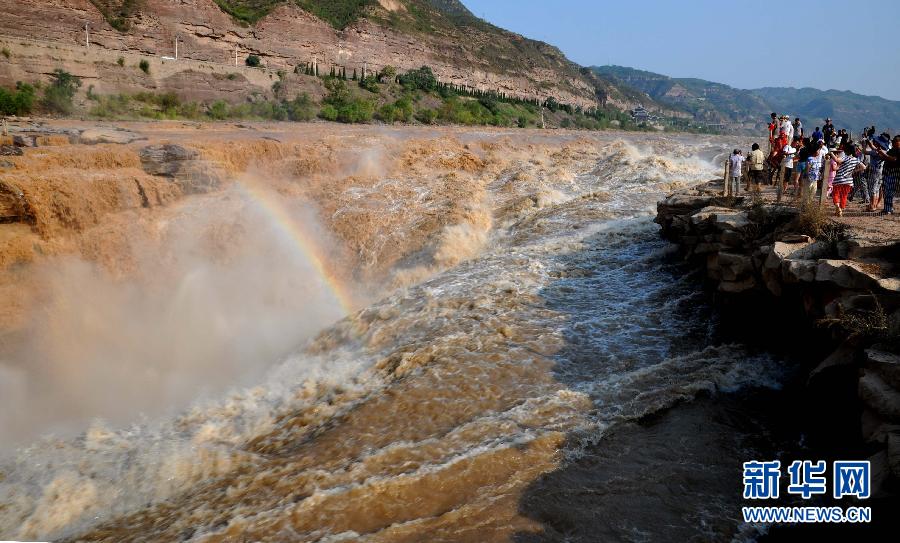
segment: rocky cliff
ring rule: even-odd
[[[684,257],[701,267],[721,302],[739,317],[741,327],[771,348],[775,346],[776,326],[791,330],[787,335],[805,355],[804,377],[810,420],[822,420],[820,432],[830,436],[849,435],[870,458],[873,466],[873,483],[877,496],[896,496],[896,484],[900,479],[900,264],[900,239],[896,234],[897,224],[880,217],[870,217],[868,223],[827,223],[816,239],[802,232],[811,211],[800,214],[794,208],[721,197],[722,181],[671,195],[658,204],[657,221],[664,237],[678,244]],[[843,441],[836,450],[847,451],[853,445]]]
[[[49,72],[52,63],[77,57],[86,64],[103,64],[121,53],[140,54],[156,57],[175,57],[176,39],[179,59],[202,62],[222,73],[243,63],[248,54],[258,55],[268,69],[289,71],[298,64],[317,63],[326,74],[334,64],[361,72],[391,65],[403,70],[429,65],[441,81],[528,98],[554,97],[560,102],[589,107],[608,101],[624,109],[635,101],[608,81],[582,71],[555,48],[490,25],[474,17],[458,2],[427,2],[420,0],[383,0],[365,3],[343,29],[301,8],[299,2],[229,2],[209,0],[142,0],[138,2],[94,2],[87,0],[0,0],[0,35],[35,40],[34,47],[59,46],[64,58],[57,59],[46,50],[24,63],[15,56],[0,59],[0,84],[15,83],[15,79]],[[220,81],[192,76],[171,83],[175,90],[228,87]],[[130,90],[142,74],[132,74],[123,80],[110,74],[96,74],[109,87]],[[186,66],[177,64],[168,68],[169,75]],[[257,6],[255,11],[241,11],[245,4]],[[305,2],[316,7],[322,2]]]

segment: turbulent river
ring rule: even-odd
[[[0,465],[0,536],[98,541],[633,541],[729,539],[740,532],[738,463],[749,459],[755,422],[728,409],[728,397],[778,387],[784,376],[781,360],[723,337],[698,278],[679,262],[652,221],[656,201],[675,186],[714,178],[730,144],[716,138],[608,135],[560,152],[589,154],[571,158],[569,170],[532,171],[527,152],[477,186],[451,198],[471,198],[465,220],[445,228],[427,244],[391,261],[382,292],[338,322],[328,323],[284,358],[261,361],[267,369],[251,383],[186,406],[181,412],[123,425],[95,424],[74,436],[42,438],[7,455]],[[378,171],[370,188],[346,187],[328,212],[331,218],[365,205],[368,213],[410,217],[380,243],[398,243],[436,213],[428,187]],[[465,146],[490,136],[459,136]],[[407,185],[395,198],[386,196],[394,185]],[[235,190],[227,198],[240,204],[243,192]]]

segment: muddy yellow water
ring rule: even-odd
[[[7,267],[3,287],[21,292],[10,326],[17,339],[0,364],[2,426],[7,442],[0,468],[0,537],[86,541],[507,541],[544,530],[524,499],[540,476],[562,469],[614,429],[702,392],[775,380],[774,362],[760,356],[748,371],[743,347],[711,341],[711,315],[692,278],[672,260],[651,221],[656,199],[673,188],[713,177],[729,143],[711,138],[449,130],[315,129],[311,135],[270,127],[264,132],[172,130],[165,138],[192,147],[222,175],[222,185],[212,193],[189,195],[141,171],[132,147],[110,147],[80,173],[59,154],[22,157],[14,180],[38,202],[56,199],[23,234],[39,252],[17,259],[29,272],[28,279]],[[69,198],[38,191],[41,179],[88,176],[100,187]],[[126,204],[136,182],[154,190],[154,205]]]

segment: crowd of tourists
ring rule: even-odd
[[[865,128],[856,142],[846,129],[836,129],[830,118],[826,118],[822,127],[816,127],[809,135],[805,134],[801,119],[772,113],[768,128],[768,149],[764,152],[757,142],[746,157],[736,148],[729,159],[730,173],[726,182],[726,194],[736,195],[739,191],[742,176],[745,181],[744,191],[760,191],[762,185],[775,185],[777,201],[781,201],[782,195],[791,194],[798,200],[811,200],[818,190],[824,190],[833,203],[836,215],[841,216],[849,202],[856,201],[862,204],[864,211],[893,215],[893,199],[900,175],[900,135],[891,136],[888,132],[877,133],[875,126]]]

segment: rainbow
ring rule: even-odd
[[[325,265],[325,259],[321,248],[310,234],[304,231],[299,222],[293,219],[288,211],[280,201],[270,192],[247,181],[235,180],[235,184],[239,192],[265,213],[280,234],[284,236],[298,254],[310,263],[321,280],[342,310],[345,316],[354,314],[356,307],[354,298],[334,275],[329,272]]]

